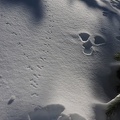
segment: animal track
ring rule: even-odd
[[[35,88],[37,88],[37,86],[33,83],[30,84],[30,85]]]
[[[103,11],[103,16],[107,16],[105,17],[109,16],[110,13],[107,11]]]
[[[106,41],[105,40],[104,38],[98,35],[97,35],[93,38],[90,36],[91,35],[86,32],[83,33],[81,33],[80,32],[79,37],[83,44],[82,45],[83,49],[83,53],[86,55],[92,55],[92,54],[94,50],[93,48],[96,46],[104,45]],[[91,41],[92,39],[92,43]]]
[[[11,34],[17,35],[17,33],[15,32],[11,32]]]
[[[21,46],[22,46],[24,45],[20,42],[16,43]]]
[[[33,67],[29,65],[27,68],[31,70],[33,70]]]
[[[111,11],[107,10],[105,11],[103,11],[103,16],[109,17],[110,16],[115,15],[115,13]]]
[[[34,73],[33,75],[37,78],[40,78],[37,76],[38,75]]]
[[[90,36],[88,33],[81,33],[80,32],[79,37],[82,42],[86,42]]]
[[[84,43],[83,43],[82,47],[83,45],[83,53],[86,55],[92,55],[93,51],[92,44],[90,40],[88,41]]]
[[[111,2],[110,2],[112,6],[120,10],[120,0],[111,0]]]
[[[45,46],[49,47],[51,45],[48,43],[44,43]],[[49,39],[49,37],[46,37],[46,39]]]
[[[97,47],[98,46],[105,44],[105,39],[102,37],[97,35],[97,36],[94,37],[94,43]]]
[[[41,69],[45,66],[43,66],[37,65],[38,68]]]
[[[29,59],[28,55],[25,54],[27,53],[23,53],[23,55]]]
[[[100,32],[105,33],[106,32],[106,28],[101,28]]]
[[[30,80],[30,85],[35,88],[37,88],[38,84],[33,78],[31,79]]]
[[[32,93],[31,96],[32,97],[36,96],[36,97],[40,96],[36,93]]]
[[[6,22],[6,25],[10,25],[11,27],[12,24],[8,22]]]
[[[40,59],[44,61],[45,59],[46,61],[46,58],[40,57]]]

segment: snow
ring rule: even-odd
[[[1,120],[17,120],[22,119],[34,120],[34,115],[37,119],[52,120],[50,119],[70,120],[68,119],[77,120],[104,120],[96,113],[101,113],[101,116],[105,114],[103,105],[116,95],[109,81],[111,70],[110,62],[114,62],[113,55],[118,51],[120,51],[120,39],[119,41],[120,33],[120,1],[108,0],[59,0],[61,1],[53,0],[0,0],[0,96],[0,110]],[[36,112],[34,108],[38,106],[42,106],[41,109]],[[50,106],[50,111],[46,110],[46,106]],[[101,112],[97,112],[100,108]],[[48,114],[52,114],[50,118]],[[54,115],[58,117],[54,118]]]

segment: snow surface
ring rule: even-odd
[[[39,120],[49,120],[53,119],[66,120],[102,120],[105,118],[99,118],[105,113],[98,112],[102,105],[100,107],[99,105],[107,102],[116,95],[113,88],[111,85],[109,80],[111,71],[110,63],[113,62],[113,55],[118,51],[120,51],[120,0],[48,0],[0,0],[0,116],[0,120]],[[38,110],[33,110],[38,106]]]

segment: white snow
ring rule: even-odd
[[[102,105],[110,100],[116,95],[109,82],[110,74],[110,63],[113,62],[113,55],[118,51],[120,51],[120,1],[106,0],[34,0],[0,0],[0,116],[1,116],[0,120],[16,120],[23,119],[34,120],[34,116],[37,117],[35,120],[40,119],[49,120],[53,119],[68,120],[70,119],[75,120],[104,120],[94,111],[99,111],[99,108],[105,109]],[[36,106],[43,106],[40,110],[40,114],[33,111]],[[58,111],[57,117],[54,117],[54,110]],[[46,110],[47,105],[54,109]],[[105,114],[103,109],[101,115]],[[52,118],[47,114],[53,115]],[[98,104],[96,108],[94,104]],[[11,99],[13,100],[8,104]],[[65,108],[64,112],[62,108]],[[62,111],[64,115],[61,115]]]

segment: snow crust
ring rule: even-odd
[[[112,0],[41,0],[0,0],[0,116],[1,116],[0,120],[26,120],[24,119],[33,120],[50,120],[54,119],[65,120],[103,120],[105,119],[104,104],[113,98],[116,94],[111,84],[110,80],[111,68],[110,63],[113,62],[113,55],[120,50],[120,1]],[[36,106],[43,106],[36,111],[38,112],[33,111]],[[50,112],[46,110],[46,106],[50,106]],[[49,117],[50,113],[52,117]]]

